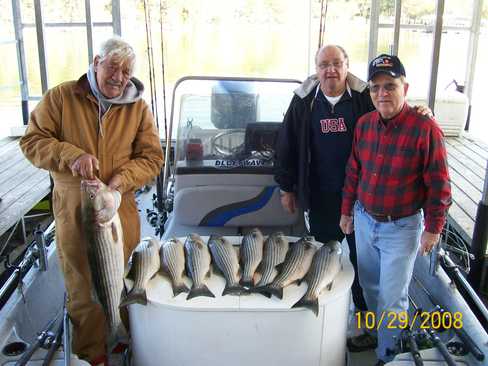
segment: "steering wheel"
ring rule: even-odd
[[[232,146],[232,140],[229,136],[240,134],[245,134],[245,129],[228,129],[230,130],[223,131],[217,134],[211,138],[210,143],[211,147],[211,151],[215,151],[224,157],[227,157],[242,152],[244,148],[244,138],[237,140],[243,142],[235,146]],[[227,139],[223,138],[227,137]]]

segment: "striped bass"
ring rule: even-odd
[[[264,250],[263,259],[258,270],[262,273],[262,277],[256,286],[259,287],[269,284],[276,276],[278,272],[276,268],[279,264],[283,263],[289,248],[289,244],[288,239],[284,236],[283,232],[276,232],[268,236],[264,243]]]
[[[93,285],[97,299],[101,305],[106,316],[109,329],[110,337],[124,336],[126,332],[120,317],[119,306],[124,285],[123,281],[125,268],[124,258],[123,233],[120,219],[117,212],[113,218],[104,222],[96,221],[96,213],[106,208],[112,194],[108,187],[103,182],[85,181],[81,180],[81,205],[83,229],[87,240],[87,250],[89,266],[91,271]]]
[[[311,265],[313,257],[317,249],[317,245],[312,237],[303,237],[295,243],[291,245],[291,247],[287,254],[281,271],[272,282],[271,284],[261,287],[256,288],[255,291],[276,296],[281,299],[283,298],[283,288],[295,282],[300,282],[302,278],[306,275]]]
[[[185,262],[184,247],[182,242],[175,238],[171,238],[163,243],[160,249],[161,266],[165,272],[169,274],[172,283],[173,295],[176,296],[183,292],[189,293],[189,289],[183,281],[183,274],[185,270]]]
[[[158,271],[160,267],[159,249],[160,245],[158,240],[153,238],[146,238],[141,241],[132,254],[131,267],[128,276],[134,280],[134,283],[132,288],[125,299],[120,304],[121,307],[136,303],[143,305],[147,305],[146,287],[149,281]]]
[[[250,287],[254,286],[254,275],[256,270],[262,259],[264,238],[262,232],[257,228],[255,228],[243,237],[240,249],[240,260],[242,268],[242,277],[240,282],[242,286]]]
[[[189,234],[184,244],[186,255],[186,261],[187,271],[190,275],[193,281],[192,287],[187,297],[188,300],[198,296],[202,296],[215,297],[213,293],[208,288],[205,283],[206,279],[210,277],[211,273],[210,268],[211,258],[208,247],[198,234]]]
[[[212,255],[213,261],[225,277],[226,281],[226,285],[221,296],[230,295],[240,295],[247,292],[246,289],[239,284],[240,272],[238,256],[236,251],[231,243],[223,237],[215,235],[211,235],[208,241],[208,246]]]
[[[330,290],[336,275],[342,270],[342,264],[341,260],[342,256],[342,247],[338,241],[329,241],[318,250],[313,259],[312,265],[305,278],[308,284],[308,289],[302,298],[295,304],[291,307],[303,307],[311,309],[317,317],[318,316],[319,310],[319,303],[318,298],[321,292],[326,288]]]

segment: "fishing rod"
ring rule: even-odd
[[[409,350],[411,354],[415,364],[415,366],[422,366],[424,365],[422,357],[419,351],[419,349],[414,332],[413,333],[414,322],[410,324],[409,324],[407,328],[403,331],[403,337],[406,338],[406,343],[408,344]],[[402,343],[400,343],[400,347],[403,352],[403,347]]]
[[[51,330],[54,326],[56,322],[60,317],[63,311],[58,311],[53,319],[51,319],[43,329],[43,330],[39,332],[37,337],[35,341],[27,349],[19,360],[15,364],[15,366],[24,366],[28,363],[32,356],[38,348],[45,344],[45,343],[48,338],[53,336]]]
[[[434,331],[432,328],[427,329],[420,327],[420,331],[431,341],[441,354],[448,366],[456,366],[456,363],[447,349],[446,345],[442,341]],[[421,314],[422,310],[417,306],[410,295],[407,296],[414,309],[416,314]]]
[[[486,331],[488,322],[488,311],[482,300],[478,296],[464,276],[463,276],[458,267],[452,260],[449,255],[444,249],[440,248],[438,253],[439,257],[444,260],[444,268],[447,274],[455,280],[469,296],[472,302],[471,305],[475,305],[478,315],[482,317],[482,319],[478,318],[483,325]]]
[[[152,44],[152,39],[151,24],[150,11],[148,8],[147,1],[145,0],[143,2],[145,18],[147,48],[148,56],[149,78],[150,84],[151,102],[152,112],[155,118],[158,129],[159,130],[158,114],[157,109],[157,100],[155,82],[154,64],[154,60]]]
[[[469,334],[461,327],[453,327],[454,332],[456,333],[467,349],[477,360],[482,361],[485,359],[485,356],[481,349],[480,349]],[[411,276],[418,286],[427,296],[429,300],[436,308],[440,313],[446,312],[452,316],[453,312],[450,312],[450,309],[439,302],[436,299],[415,276]]]
[[[49,238],[50,242],[51,233],[54,229],[54,222],[52,222],[43,233],[39,230],[36,230],[36,239],[32,241],[24,252],[22,260],[16,265],[10,265],[10,268],[14,269],[11,274],[0,289],[0,310],[9,299],[14,290],[18,287],[22,280],[37,260],[39,260],[39,271],[43,271],[47,270],[47,248],[50,243],[46,243],[45,238]]]
[[[45,357],[41,366],[49,366],[54,356],[54,355],[61,343],[63,334],[64,326],[64,315],[66,307],[66,293],[65,295],[65,296],[63,308],[62,314],[63,312],[63,319],[60,321],[58,326],[54,334],[47,353]]]

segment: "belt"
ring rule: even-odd
[[[372,218],[379,222],[390,222],[403,218],[415,215],[415,214],[419,213],[420,209],[414,212],[415,213],[404,215],[389,215],[375,214],[368,211],[366,211]]]

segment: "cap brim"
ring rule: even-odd
[[[392,71],[384,70],[378,70],[374,72],[368,77],[368,81],[371,81],[376,75],[381,74],[385,74],[390,76],[394,78],[398,78],[402,76],[402,74],[398,74]]]

